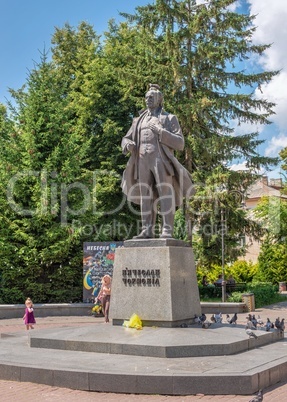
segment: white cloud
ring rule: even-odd
[[[236,136],[240,136],[255,132],[259,132],[257,133],[259,134],[263,131],[265,126],[261,124],[260,123],[256,124],[249,122],[241,122],[239,126],[238,121],[231,121],[230,123],[230,127],[235,129],[233,135]]]
[[[286,19],[287,17],[287,4],[286,0],[247,0],[250,5],[250,10],[251,14],[256,15],[255,24],[257,28],[253,36],[254,43],[272,44],[271,48],[267,49],[264,56],[261,60],[261,64],[268,69],[274,69],[287,67],[286,39],[287,31]]]
[[[287,84],[287,65],[286,67],[286,71],[283,71],[270,82],[269,84],[261,86],[262,94],[257,88],[256,93],[257,98],[263,98],[267,99],[272,102],[276,103],[274,110],[276,114],[269,119],[279,126],[279,130],[286,131],[287,129],[287,90],[286,92]]]
[[[260,174],[262,175],[267,173],[261,169],[257,170],[249,168],[246,165],[247,161],[245,161],[229,166],[229,170],[236,171],[249,171],[255,174]]]
[[[265,151],[265,155],[273,157],[273,156],[277,156],[279,151],[283,148],[287,147],[287,136],[283,135],[284,134],[279,134],[279,136],[276,136],[272,137],[270,141],[268,141],[268,143],[267,147]]]
[[[230,170],[237,171],[244,171],[249,170],[246,166],[246,161],[244,161],[244,162],[236,164],[231,165],[229,168]]]
[[[235,12],[238,7],[240,7],[240,5],[241,1],[239,0],[235,1],[237,2],[231,4],[227,7],[229,11],[234,12]]]
[[[264,173],[261,169],[259,170],[251,169],[251,168],[246,166],[247,161],[243,161],[243,162],[232,164],[234,165],[229,166],[229,170],[238,171],[249,171],[258,174],[264,174]]]
[[[257,62],[266,70],[281,70],[280,74],[273,79],[270,83],[261,87],[263,95],[257,89],[256,93],[258,97],[262,97],[277,104],[275,108],[276,115],[272,116],[272,120],[277,124],[281,132],[287,130],[287,93],[286,89],[287,85],[287,44],[286,40],[287,34],[287,0],[248,0],[250,7],[250,13],[257,16],[254,23],[257,28],[253,36],[253,42],[256,44],[273,44],[270,48],[265,51],[264,55]]]
[[[230,11],[237,11],[235,10],[239,7],[242,0],[238,0],[234,3],[231,4],[226,8]],[[209,0],[196,0],[196,4],[199,5],[200,5],[204,4],[208,6],[208,4]]]

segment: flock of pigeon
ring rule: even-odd
[[[284,333],[285,327],[284,318],[280,319],[278,316],[273,324],[268,317],[265,323],[261,318],[260,315],[255,316],[255,314],[249,314],[246,318],[246,322],[245,329],[247,335],[251,338],[257,339],[258,337],[254,331],[260,329],[264,329],[268,332],[272,329],[274,329],[283,333]],[[200,316],[195,315],[194,320],[199,326],[200,324],[202,328],[207,329],[213,324],[219,324],[224,323],[222,313],[212,314],[209,321],[204,313]],[[229,314],[226,314],[226,318],[225,322],[232,325],[236,325],[238,318],[236,312],[231,318]],[[260,388],[259,392],[248,402],[259,402],[263,401],[263,392]]]
[[[261,319],[259,314],[256,319],[255,315],[248,314],[245,328],[247,334],[249,338],[253,338],[257,339],[258,337],[254,331],[258,329],[265,329],[268,333],[271,329],[275,329],[283,333],[285,329],[284,317],[280,320],[278,316],[273,324],[268,317],[266,323]],[[219,324],[223,323],[223,318],[222,313],[212,314],[209,321],[204,313],[200,316],[194,315],[194,321],[203,328],[207,329],[214,323]],[[226,314],[226,323],[236,325],[238,318],[236,312],[231,318],[229,314]]]

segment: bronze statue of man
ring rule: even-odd
[[[122,149],[124,154],[131,153],[130,157],[123,175],[122,188],[129,201],[140,204],[142,229],[141,233],[134,238],[143,239],[155,237],[155,226],[157,212],[161,217],[161,238],[173,238],[174,217],[176,206],[181,205],[183,198],[192,195],[194,191],[190,175],[174,156],[174,151],[182,151],[184,147],[184,138],[177,117],[163,110],[163,95],[158,84],[150,84],[149,89],[145,96],[146,109],[138,117],[134,118],[131,128],[122,140]],[[158,212],[158,203],[161,208]]]

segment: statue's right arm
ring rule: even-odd
[[[136,144],[135,143],[132,139],[133,135],[133,125],[132,125],[128,132],[122,140],[121,145],[123,154],[125,154],[125,156],[128,152],[132,152],[135,147]]]
[[[125,153],[125,156],[128,152],[132,152],[134,150],[135,146],[136,145],[134,141],[127,139],[124,138],[122,141],[122,150],[124,155]]]

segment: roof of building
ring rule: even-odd
[[[247,194],[247,199],[262,198],[260,197],[267,196],[273,196],[282,197],[281,191],[277,188],[271,186],[267,184],[261,179],[255,183],[251,186],[249,188]]]

